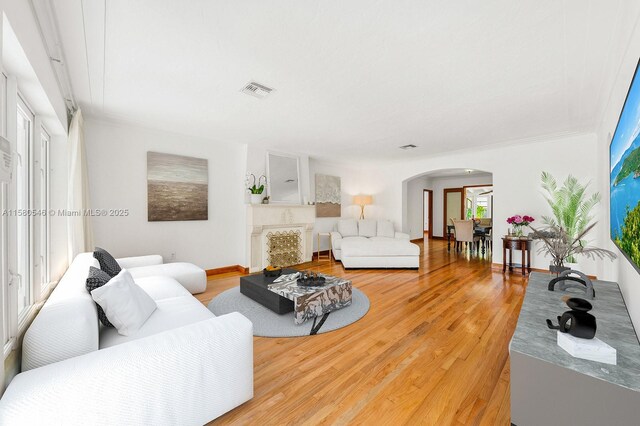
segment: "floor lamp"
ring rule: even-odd
[[[368,205],[372,204],[372,196],[370,195],[355,195],[353,199],[354,204],[359,205],[361,209],[360,219],[364,219],[364,209],[366,205]]]

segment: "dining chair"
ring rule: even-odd
[[[488,249],[492,249],[492,218],[481,218],[477,220],[478,226],[485,229],[485,234],[480,236],[483,238],[482,244]],[[486,230],[488,227],[488,231]]]
[[[473,249],[478,250],[481,237],[474,234],[474,220],[459,220],[451,218],[451,222],[453,223],[455,232],[456,250],[459,251],[462,246],[462,242],[465,242],[465,247],[470,247]]]
[[[477,220],[479,221],[478,225],[484,227],[488,227],[492,226],[492,218],[481,218]]]
[[[488,232],[485,233],[484,238],[484,243],[486,247],[488,250],[492,250],[492,244],[493,246],[492,237],[492,228],[490,228]]]

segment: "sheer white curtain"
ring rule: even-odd
[[[78,109],[73,116],[69,132],[69,171],[67,208],[71,214],[67,217],[68,233],[68,250],[69,262],[71,262],[77,254],[93,250],[93,241],[91,229],[91,216],[83,214],[89,207],[89,193],[84,134],[82,112]]]

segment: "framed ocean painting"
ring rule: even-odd
[[[614,134],[610,146],[610,233],[613,241],[640,273],[640,79],[637,67]]]
[[[208,220],[208,160],[204,159],[149,151],[147,155],[147,184],[148,222],[163,221],[175,221]]]

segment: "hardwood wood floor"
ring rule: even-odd
[[[215,420],[212,424],[294,424],[306,425],[345,424],[510,425],[508,344],[515,327],[527,281],[518,274],[506,275],[491,270],[491,260],[447,251],[446,241],[428,240],[424,249],[419,271],[367,270],[345,271],[340,263],[324,261],[305,264],[304,268],[348,278],[369,297],[372,307],[365,317],[348,327],[322,335],[294,338],[254,338],[254,399]],[[206,292],[197,297],[206,304],[220,292],[238,285],[240,273],[211,276]]]

